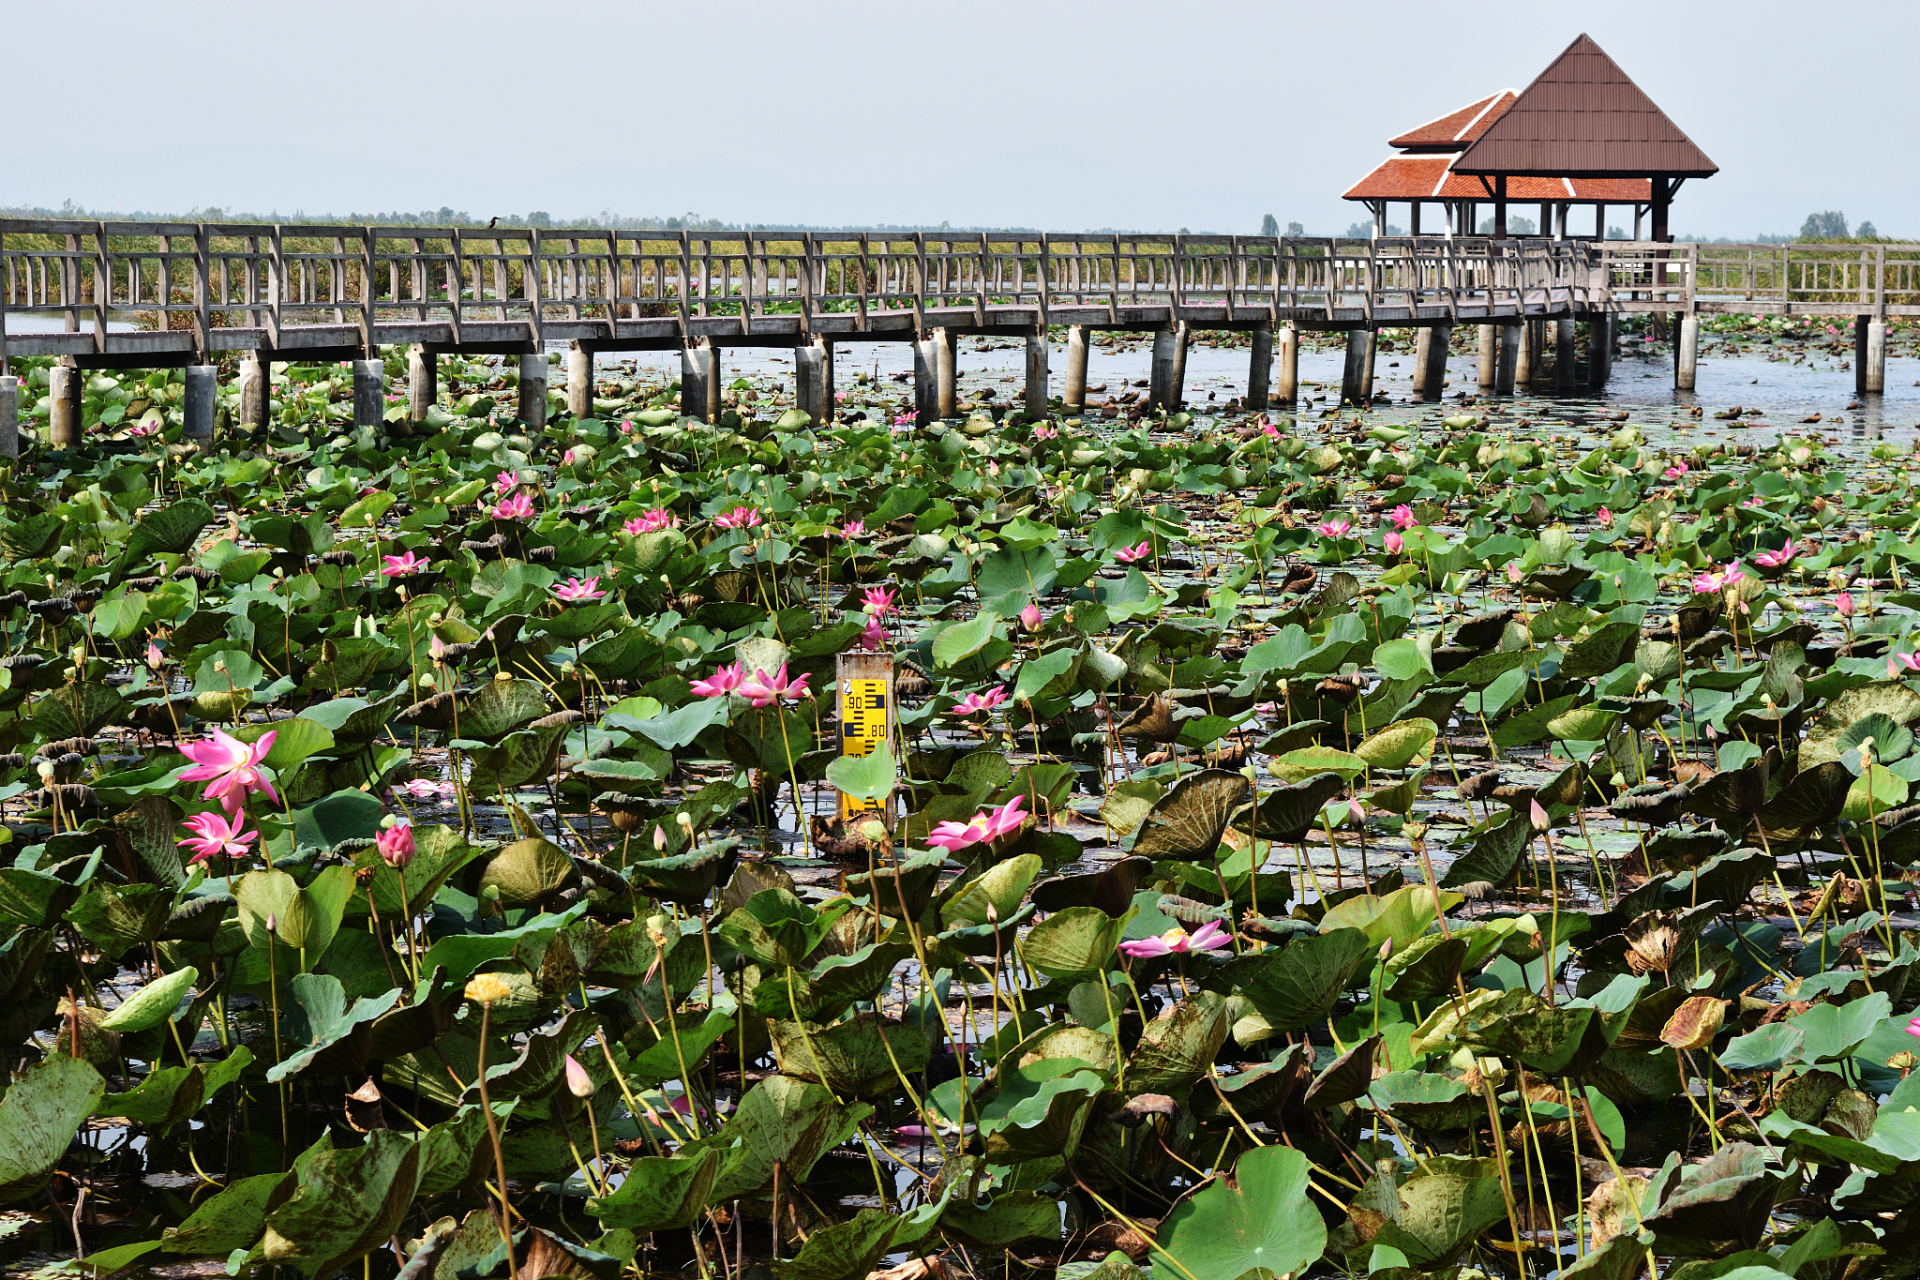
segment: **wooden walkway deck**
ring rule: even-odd
[[[223,350],[274,352],[279,359],[338,358],[375,346],[425,344],[444,350],[529,351],[572,341],[600,350],[666,349],[705,339],[724,345],[799,346],[821,336],[839,342],[909,340],[933,330],[1020,333],[1044,324],[1147,331],[1181,323],[1197,329],[1367,328],[1571,315],[1591,305],[1589,252],[1580,242],[1475,238],[1382,241],[1179,235],[1048,236],[822,235],[795,233],[628,235],[585,229],[536,230],[0,221],[0,354],[71,356],[84,365],[183,363]],[[59,315],[64,333],[7,333],[9,311]],[[166,331],[113,332],[111,316],[166,312]]]
[[[1637,311],[1677,314],[1676,386],[1692,389],[1700,312],[1855,316],[1860,391],[1883,389],[1886,318],[1920,315],[1920,248],[1882,245],[1736,245],[1436,236],[1371,240],[1188,235],[624,233],[588,228],[369,227],[0,220],[0,375],[14,356],[58,357],[62,369],[188,366],[210,401],[216,355],[242,353],[243,419],[264,421],[261,367],[274,362],[354,360],[369,415],[380,407],[380,348],[408,346],[416,411],[433,400],[435,356],[443,352],[521,355],[526,417],[544,419],[547,350],[565,346],[574,412],[590,414],[593,359],[598,352],[680,349],[684,406],[702,417],[717,412],[724,347],[794,347],[799,403],[817,416],[832,413],[832,348],[846,343],[913,342],[921,413],[952,412],[955,338],[968,333],[1027,337],[1029,412],[1048,411],[1047,329],[1069,329],[1064,405],[1083,403],[1088,331],[1107,328],[1155,333],[1151,404],[1179,404],[1188,335],[1207,329],[1253,333],[1247,406],[1296,398],[1298,329],[1348,332],[1346,399],[1371,396],[1374,330],[1421,329],[1416,391],[1438,397],[1452,328],[1481,325],[1480,387],[1503,393],[1541,367],[1549,343],[1560,387],[1605,385],[1616,317]],[[9,328],[11,314],[58,317],[59,330]],[[1590,358],[1576,371],[1574,323],[1591,323]]]

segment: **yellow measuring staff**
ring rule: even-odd
[[[842,756],[863,758],[878,750],[891,751],[892,713],[892,673],[890,660],[882,656],[841,654],[837,687]],[[859,800],[840,793],[838,797],[838,811],[842,821],[873,813],[891,822],[891,796],[884,800]]]

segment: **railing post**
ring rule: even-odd
[[[108,311],[112,293],[112,269],[108,249],[106,223],[97,222],[95,274],[93,293],[95,341],[95,350],[103,354],[107,349]],[[162,326],[164,329],[166,312],[162,311]]]
[[[194,250],[194,333],[196,357],[202,364],[210,367],[210,235],[207,224],[198,224],[193,240]],[[207,439],[211,440],[211,421],[209,417]]]
[[[374,275],[375,232],[373,227],[367,226],[363,230],[360,260],[361,291],[359,324],[363,352],[368,359],[379,359],[374,330],[374,297],[376,290]]]

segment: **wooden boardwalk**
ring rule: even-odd
[[[1727,311],[1859,317],[1863,364],[1871,364],[1871,330],[1891,315],[1920,315],[1920,252],[1897,246],[1751,246],[1440,236],[1372,240],[1193,235],[623,233],[587,228],[370,227],[0,220],[0,357],[56,356],[65,368],[208,366],[220,352],[239,352],[248,363],[354,359],[373,366],[382,347],[407,346],[414,354],[414,399],[433,387],[433,358],[441,352],[520,354],[544,397],[545,351],[567,348],[570,385],[588,386],[596,352],[680,349],[688,411],[703,414],[718,402],[720,351],[745,346],[796,348],[800,402],[818,414],[830,407],[832,348],[870,340],[915,342],[922,412],[951,411],[952,341],[961,334],[1025,335],[1029,342],[1029,410],[1046,410],[1046,329],[1069,329],[1066,405],[1082,402],[1087,332],[1104,328],[1156,334],[1152,402],[1178,404],[1187,334],[1210,329],[1254,333],[1248,405],[1294,398],[1298,329],[1349,332],[1348,399],[1370,394],[1373,330],[1423,329],[1422,373],[1457,324],[1482,325],[1482,384],[1501,391],[1554,341],[1572,378],[1573,322],[1586,319],[1606,336],[1620,313],[1674,312],[1680,319],[1676,382],[1690,388],[1699,312]],[[13,313],[59,317],[59,331],[8,331]],[[111,322],[142,314],[166,327],[115,330]],[[1604,355],[1571,385],[1605,382]]]

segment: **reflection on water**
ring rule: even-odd
[[[1672,419],[1693,423],[1691,435],[1710,439],[1724,434],[1754,441],[1817,428],[1799,420],[1819,413],[1819,431],[1843,438],[1908,438],[1920,422],[1920,359],[1888,356],[1886,393],[1857,397],[1852,370],[1767,360],[1760,356],[1702,354],[1694,393],[1674,389],[1671,356],[1660,349],[1651,355],[1626,355],[1616,360],[1604,395],[1558,395],[1548,389],[1524,391],[1512,400],[1521,416],[1572,423],[1588,422],[1607,410],[1626,409],[1642,424]],[[1185,395],[1190,409],[1220,408],[1244,394],[1249,362],[1247,349],[1196,345],[1187,354]],[[1024,381],[1024,345],[993,339],[967,340],[961,345],[959,387],[964,396],[991,389],[998,398],[1018,400]],[[836,385],[844,392],[856,373],[867,373],[911,400],[912,345],[899,341],[836,346]],[[1116,348],[1094,347],[1089,354],[1088,383],[1118,395],[1123,386],[1148,379],[1151,342],[1138,338]],[[1375,391],[1393,402],[1375,410],[1386,420],[1425,417],[1434,407],[1413,402],[1411,351],[1380,354],[1376,364]],[[1301,351],[1302,414],[1324,413],[1337,396],[1343,358],[1339,349]],[[793,356],[781,349],[743,348],[723,351],[725,377],[790,383]],[[662,381],[679,377],[678,352],[650,352],[602,356],[602,368],[626,363]],[[1477,394],[1475,356],[1455,355],[1448,360],[1447,399]],[[1062,393],[1066,360],[1063,344],[1050,352],[1051,394]],[[1761,417],[1744,417],[1738,426],[1712,418],[1711,413],[1734,406],[1764,411]],[[1697,420],[1689,413],[1696,406],[1705,412]]]

